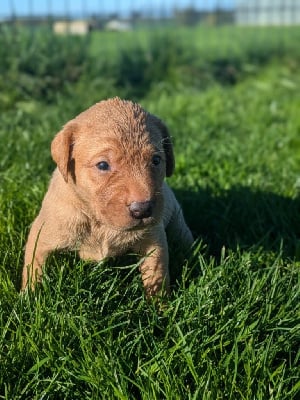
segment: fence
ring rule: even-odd
[[[300,25],[300,0],[175,0],[151,0],[147,1],[129,0],[100,0],[96,1],[80,0],[2,0],[0,7],[0,23],[16,23],[34,26],[47,23],[53,24],[58,21],[85,21],[89,29],[96,27],[118,30],[129,29],[137,24],[151,22],[154,27],[156,22],[171,22],[183,25],[194,25],[200,23],[208,25],[215,25],[230,24],[262,26],[275,25]],[[87,28],[77,26],[77,33],[86,33]]]

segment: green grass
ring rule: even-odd
[[[234,65],[238,72],[235,82],[222,79],[209,68],[203,76],[202,62],[212,67],[219,59],[217,48],[209,41],[205,50],[194,53],[193,64],[188,63],[193,42],[178,61],[171,57],[182,48],[171,40],[167,59],[154,40],[147,51],[157,57],[156,71],[145,62],[143,48],[146,44],[146,35],[130,54],[122,53],[108,61],[114,70],[107,70],[93,48],[93,55],[99,64],[92,66],[89,51],[75,38],[67,48],[63,37],[51,45],[65,51],[55,61],[48,58],[47,45],[20,38],[21,65],[14,47],[4,55],[14,61],[15,68],[1,65],[4,76],[0,100],[0,399],[262,399],[297,399],[300,393],[299,364],[300,319],[299,302],[300,236],[300,92],[298,40],[293,30],[281,33],[295,39],[288,44],[296,50],[279,58],[272,30],[264,34],[268,57],[262,62],[260,58],[263,47],[258,46],[256,57],[246,49],[254,36],[253,30],[243,41],[239,36],[239,62]],[[168,180],[182,205],[197,242],[180,270],[174,268],[175,249],[171,249],[173,292],[160,309],[145,300],[137,265],[127,258],[92,264],[79,261],[75,254],[49,256],[42,285],[33,293],[21,296],[19,292],[24,247],[29,227],[38,210],[54,166],[50,156],[50,143],[53,136],[67,120],[98,99],[117,94],[129,97],[133,94],[147,109],[163,118],[169,127],[173,138],[177,164],[174,176]],[[132,73],[119,64],[126,57],[137,69],[144,64],[149,77],[140,76],[140,89],[132,90]],[[28,70],[33,60],[25,54],[29,44],[36,47],[30,55],[45,62],[34,74]],[[70,81],[59,68],[72,68],[82,71]],[[178,33],[184,42],[189,43],[192,32]],[[187,77],[182,72],[192,68],[196,75]],[[117,71],[124,71],[124,80],[118,80]],[[204,84],[197,84],[199,77],[206,77]],[[105,74],[96,78],[97,67]],[[227,60],[220,71],[228,68]],[[18,86],[18,74],[23,76]]]

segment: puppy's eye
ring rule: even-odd
[[[110,170],[110,166],[106,161],[102,161],[97,164],[96,165],[98,169],[102,171],[106,171]]]
[[[152,165],[157,166],[161,163],[161,157],[158,155],[154,155],[152,158]]]

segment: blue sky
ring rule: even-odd
[[[193,5],[194,7],[202,9],[210,9],[216,7],[217,5],[225,7],[232,7],[235,0],[0,0],[0,17],[7,17],[14,14],[18,16],[31,15],[55,14],[66,15],[81,15],[95,13],[99,13],[99,9],[105,14],[109,14],[113,12],[126,16],[130,10],[135,10],[140,11],[153,9],[157,13],[164,12],[171,10],[175,7],[181,8]]]

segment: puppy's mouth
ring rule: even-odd
[[[124,230],[129,231],[141,230],[155,225],[158,224],[159,221],[155,218],[152,215],[151,217],[140,219],[132,219],[131,224],[128,226],[124,228]]]

